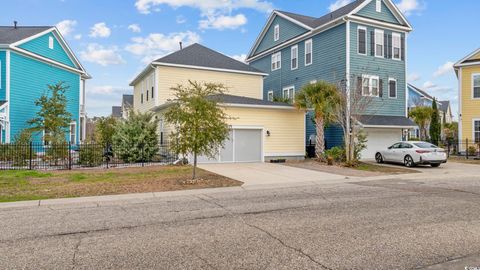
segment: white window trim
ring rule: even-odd
[[[49,36],[49,45],[48,43],[49,49],[54,49],[54,40],[52,36]]]
[[[384,40],[384,32],[383,30],[375,29],[374,34],[375,32],[374,37],[375,37],[374,44],[375,48],[374,49],[375,57],[380,58],[384,58],[384,45],[385,47]],[[381,45],[382,46],[381,55],[377,55],[377,45]],[[379,43],[377,38],[377,34],[381,34],[382,40],[382,41],[383,42]]]
[[[393,78],[389,78],[388,81],[388,97],[391,99],[397,99],[398,95],[398,84],[397,80]],[[390,94],[390,82],[393,81],[395,82],[395,97],[391,97]]]
[[[310,65],[313,63],[313,43],[312,39],[310,39],[305,41],[305,66],[309,66]],[[309,63],[307,63],[307,45],[310,44],[311,48],[311,62]]]
[[[273,71],[281,69],[281,61],[282,63],[281,56],[281,52],[277,52],[277,53],[272,54],[271,59],[271,70]],[[273,64],[279,62],[277,63],[280,63],[277,65],[275,64],[275,68],[273,68]],[[274,60],[275,58],[275,62]]]
[[[369,75],[362,75],[362,96],[375,97],[379,97],[380,95],[380,80],[379,76]],[[377,95],[373,95],[372,92],[372,80],[373,80],[376,79],[378,83],[378,93]],[[364,95],[363,90],[363,80],[366,80],[364,79],[368,79],[369,90],[369,94],[368,95]]]
[[[274,41],[278,41],[280,37],[280,28],[279,24],[276,24],[274,27]]]
[[[274,95],[273,94],[273,90],[271,90],[267,92],[267,100],[269,101],[273,101]]]
[[[295,91],[296,93],[295,86],[293,85],[289,85],[291,86],[284,87],[282,90],[282,96],[283,98],[287,98],[291,100],[292,104],[294,102],[295,96]],[[294,96],[290,97],[290,90],[293,89],[293,95]],[[285,91],[287,91],[287,96],[285,96]]]
[[[77,138],[77,123],[74,121],[72,121],[69,126],[69,139],[70,143],[75,144],[76,144]],[[74,134],[73,134],[72,134],[71,129],[72,125],[75,127],[74,132],[75,130]],[[72,139],[72,135],[74,136],[74,139],[72,143],[71,137]]]
[[[365,26],[358,26],[357,31],[357,53],[360,55],[364,55],[366,56],[368,51],[367,32],[368,34],[367,29]],[[360,53],[360,34],[360,30],[364,30],[365,32],[365,53]]]
[[[400,61],[401,59],[402,52],[401,35],[400,33],[392,33],[392,59]],[[394,53],[395,49],[394,42],[395,37],[398,37],[399,43],[399,57],[397,58],[395,58],[395,54]]]
[[[298,57],[298,45],[295,45],[291,47],[291,61],[290,59],[291,66],[291,70],[295,70],[298,69],[299,64]],[[296,60],[296,67],[293,67],[293,61],[295,55]],[[295,48],[295,50],[296,52],[294,56],[293,52]]]
[[[2,89],[2,62],[0,59],[0,89]]]
[[[382,1],[380,0],[376,0],[376,12],[379,12],[379,14],[382,10]]]
[[[474,88],[475,84],[474,80],[475,76],[480,76],[480,73],[473,73],[471,76],[471,98],[475,100],[476,100],[480,99],[480,97],[475,97],[474,94]]]
[[[473,144],[475,144],[475,122],[478,122],[476,121],[480,122],[480,118],[472,118],[472,137],[471,139]]]

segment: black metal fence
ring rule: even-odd
[[[165,143],[153,146],[147,145],[103,145],[94,143],[72,144],[59,144],[45,145],[41,143],[31,143],[27,144],[4,144],[0,145],[0,170],[68,170],[82,168],[107,168],[130,167],[139,167],[157,164],[173,164],[177,159],[177,155],[171,151],[169,143]]]
[[[459,156],[464,157],[468,159],[480,158],[480,142],[477,142],[466,139],[466,140],[445,141],[441,141],[438,145],[446,150],[449,156]]]

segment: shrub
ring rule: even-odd
[[[363,130],[359,130],[355,135],[354,155],[355,161],[356,161],[360,160],[362,151],[367,148],[367,144],[368,140],[367,139],[367,135]]]
[[[101,165],[103,162],[103,149],[97,145],[91,144],[84,144],[79,146],[79,164],[83,166],[91,167],[95,167]]]
[[[476,155],[477,151],[477,148],[474,146],[469,146],[467,150],[469,156],[473,156]]]
[[[330,157],[336,162],[344,162],[346,159],[345,151],[343,147],[333,147],[333,148],[326,150],[325,151],[325,156],[328,160],[328,157]]]

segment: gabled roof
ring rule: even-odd
[[[275,16],[280,16],[286,18],[312,32],[339,19],[353,15],[373,0],[356,0],[329,13],[318,18],[284,11],[276,10],[273,11],[262,31],[256,40],[248,55],[248,59],[254,56],[255,51],[258,46],[265,35],[268,29],[275,18]],[[403,14],[399,10],[391,0],[384,0],[386,5],[392,9],[392,13],[396,16],[405,28],[411,30],[411,26]],[[281,44],[276,46],[281,46]]]
[[[128,107],[134,106],[133,105],[134,96],[132,95],[128,95],[124,94],[122,97],[122,105]]]
[[[50,29],[54,27],[51,26],[17,26],[16,28],[12,26],[0,26],[0,44],[9,45],[38,34]]]
[[[480,54],[480,48],[479,48],[466,56],[456,63],[455,64],[454,66],[455,70],[458,70],[461,66],[476,65],[474,64],[479,65],[480,63],[480,59],[469,59],[472,57],[478,54]]]
[[[408,88],[409,87],[414,91],[416,92],[423,97],[428,99],[432,101],[433,101],[434,98],[426,92],[423,90],[412,85],[413,84],[408,84]]]

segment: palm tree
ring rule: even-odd
[[[322,155],[325,150],[325,142],[324,127],[333,122],[336,109],[341,104],[341,97],[336,85],[323,81],[316,82],[318,83],[305,85],[296,95],[294,104],[299,109],[313,109],[315,117],[314,118],[317,136],[316,135],[315,151],[317,158],[322,159]]]
[[[411,117],[415,123],[419,126],[420,132],[420,140],[425,140],[426,138],[427,132],[426,128],[428,125],[432,115],[433,111],[434,110],[430,107],[424,106],[420,106],[414,108],[410,110],[409,115],[410,119]]]

